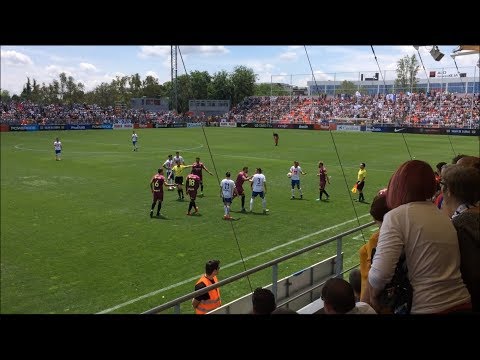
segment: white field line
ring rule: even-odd
[[[274,161],[286,163],[287,161],[284,159],[275,159],[269,158],[240,155],[218,154],[213,154],[216,156],[231,158],[250,159],[268,161]],[[200,144],[199,146],[190,148],[178,149],[160,149],[157,151],[140,151],[141,154],[158,154],[158,151],[174,151],[189,152],[203,148],[203,145]],[[70,151],[66,150],[65,154],[98,154],[125,154],[125,151],[100,151],[96,152],[88,151]],[[50,152],[53,150],[41,149],[34,149],[22,147],[23,144],[18,144],[13,147],[18,150],[25,150],[37,152]],[[375,171],[392,173],[396,170],[390,170],[369,168],[369,171]],[[359,166],[343,166],[343,168],[350,169],[357,169]],[[302,164],[315,166],[319,163],[314,163],[302,162]],[[331,165],[330,168],[335,168],[340,167],[337,165]],[[111,145],[117,145],[115,144],[108,144]]]
[[[150,297],[160,293],[182,285],[188,283],[192,282],[198,279],[201,275],[196,276],[154,291],[120,304],[116,305],[112,307],[101,311],[96,314],[103,314],[108,313],[131,304]],[[272,252],[281,248],[300,241],[347,224],[358,220],[355,218],[339,224],[334,225],[330,227],[311,233],[290,241],[274,247],[264,251],[244,258],[244,261],[246,261],[268,253]],[[243,260],[238,260],[226,265],[222,265],[222,268],[228,268],[240,264]],[[370,214],[366,214],[359,216],[359,219],[370,215]]]
[[[363,237],[361,233],[360,235],[358,235],[351,238],[354,240],[363,240]],[[374,232],[378,230],[377,228],[372,228],[374,229],[370,229],[370,232]]]
[[[65,150],[64,153],[67,154],[69,153],[72,154],[125,154],[125,151],[99,151],[95,152],[89,151],[71,151]],[[148,153],[146,154],[158,154],[159,151],[181,151],[186,152],[203,148],[203,144],[199,144],[199,146],[194,147],[190,148],[178,149],[158,149],[155,151],[141,151],[142,154]],[[18,144],[13,147],[18,150],[24,150],[38,152],[50,152],[54,150],[40,149],[35,149],[22,147],[23,144]],[[121,145],[119,144],[114,144],[98,143],[96,144],[111,145]],[[130,151],[131,145],[126,146]]]

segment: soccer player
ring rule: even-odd
[[[178,159],[175,166],[172,169],[172,170],[174,174],[174,181],[177,187],[178,197],[179,195],[178,200],[183,200],[184,198],[183,185],[183,170],[186,168],[190,168],[193,166],[191,165],[182,165]]]
[[[172,158],[172,154],[168,155],[168,159],[164,162],[163,167],[165,170],[166,168],[166,172],[167,178],[166,176],[166,181],[170,186],[174,184],[173,181],[173,173],[172,169],[175,163],[174,162]]]
[[[365,201],[363,193],[363,189],[365,184],[366,173],[367,173],[365,169],[365,163],[360,163],[360,168],[358,172],[357,177],[356,187],[359,194],[358,202],[363,202]]]
[[[190,199],[187,215],[191,215],[191,211],[193,208],[196,214],[198,211],[198,207],[197,207],[195,202],[197,194],[197,192],[200,182],[200,178],[196,175],[191,173],[187,175],[186,180],[187,194],[189,195]]]
[[[201,189],[200,195],[203,196],[203,192],[204,186],[203,187],[202,169],[203,169],[211,175],[213,175],[205,166],[201,161],[200,163],[200,157],[196,157],[196,161],[192,164],[192,168],[191,173],[192,173],[196,175],[200,178],[200,191]]]
[[[254,199],[258,194],[262,200],[263,213],[265,214],[269,211],[266,207],[266,201],[265,196],[267,191],[266,180],[265,176],[262,172],[262,168],[256,168],[256,174],[253,175],[251,184],[252,192],[252,196],[250,202],[250,212],[252,212]]]
[[[242,212],[246,212],[245,205],[245,193],[243,187],[243,182],[251,180],[251,178],[248,174],[248,167],[243,167],[242,172],[241,170],[238,174],[235,182],[235,186],[234,197],[239,196],[241,196]]]
[[[300,183],[300,174],[305,175],[306,175],[306,172],[303,172],[300,166],[298,161],[294,161],[294,165],[292,166],[291,167],[289,171],[292,175],[291,176],[291,199],[295,199],[294,193],[295,189],[294,191],[295,186],[296,186],[300,194],[300,199],[303,199],[302,188],[301,190]]]
[[[318,167],[320,172],[316,175],[320,177],[320,183],[319,188],[320,192],[319,197],[316,201],[321,201],[323,193],[326,195],[326,200],[330,199],[329,198],[329,194],[326,192],[325,187],[327,182],[330,184],[329,178],[327,174],[327,170],[323,163],[324,162],[319,162]]]
[[[53,144],[54,146],[55,154],[57,162],[58,161],[62,160],[61,159],[62,144],[58,137],[57,137]]]
[[[175,157],[173,158],[174,164],[176,164],[178,160],[182,166],[183,165],[185,164],[184,160],[182,156],[180,156],[179,151],[177,151]]]
[[[135,131],[134,129],[131,137],[132,138],[133,150],[134,151],[138,151],[137,145],[135,144],[137,144],[138,136]]]
[[[163,198],[163,186],[169,186],[165,183],[165,179],[163,175],[163,168],[158,169],[158,173],[153,176],[150,182],[150,187],[153,194],[153,200],[150,212],[150,216],[152,219],[155,206],[158,200],[157,217],[160,216],[160,212],[162,204]]]
[[[230,208],[232,201],[234,191],[235,187],[235,182],[230,178],[231,174],[230,172],[226,172],[226,178],[221,181],[220,186],[220,195],[223,200],[224,206],[224,214],[223,219],[228,220],[232,219],[230,215]]]
[[[279,135],[277,133],[273,133],[273,137],[275,144],[275,146],[278,146]]]

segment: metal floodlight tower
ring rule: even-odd
[[[171,46],[171,81],[173,94],[172,95],[172,109],[178,112],[178,99],[177,78],[177,56],[178,46]]]

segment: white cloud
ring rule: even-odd
[[[85,71],[88,72],[93,72],[98,71],[96,67],[92,64],[83,62],[79,64],[80,69]]]
[[[137,55],[141,58],[154,57],[165,57],[170,56],[170,46],[141,46],[140,49],[140,53]]]
[[[288,46],[288,48],[287,46],[288,50],[294,50],[302,48],[302,46]]]
[[[158,80],[159,77],[155,71],[150,70],[146,72],[145,77],[151,76],[156,79]]]
[[[1,50],[0,57],[1,55],[1,61],[8,65],[33,65],[33,62],[30,57],[22,53],[12,50]]]
[[[280,54],[279,58],[282,60],[289,61],[294,61],[298,59],[298,55],[295,52],[289,51],[281,54]]]
[[[226,54],[230,51],[224,46],[180,46],[180,51],[182,55],[198,54],[206,56],[222,54]],[[171,46],[140,46],[140,53],[137,55],[141,58],[156,57],[161,57],[166,58],[170,57],[171,50]]]
[[[45,67],[45,71],[48,76],[53,78],[57,78],[60,73],[65,73],[67,77],[71,76],[75,78],[75,75],[73,70],[72,67],[66,67],[52,64]]]
[[[195,54],[208,55],[206,56],[212,55],[225,54],[229,53],[229,50],[224,46],[180,46],[180,50],[182,54]]]

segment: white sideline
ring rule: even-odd
[[[96,314],[103,314],[108,313],[136,302],[143,299],[153,296],[157,294],[190,282],[197,280],[201,276],[199,275],[196,276],[166,287],[161,289],[156,290],[149,293],[128,301],[114,306],[110,308],[101,311]],[[264,251],[244,258],[244,261],[246,261],[279,249],[286,246],[319,234],[336,228],[358,220],[355,218],[339,224],[311,233],[290,241],[274,247]],[[226,268],[237,265],[243,261],[239,260],[226,265],[222,265],[222,268]],[[359,219],[370,215],[370,214],[366,214],[359,216]]]

